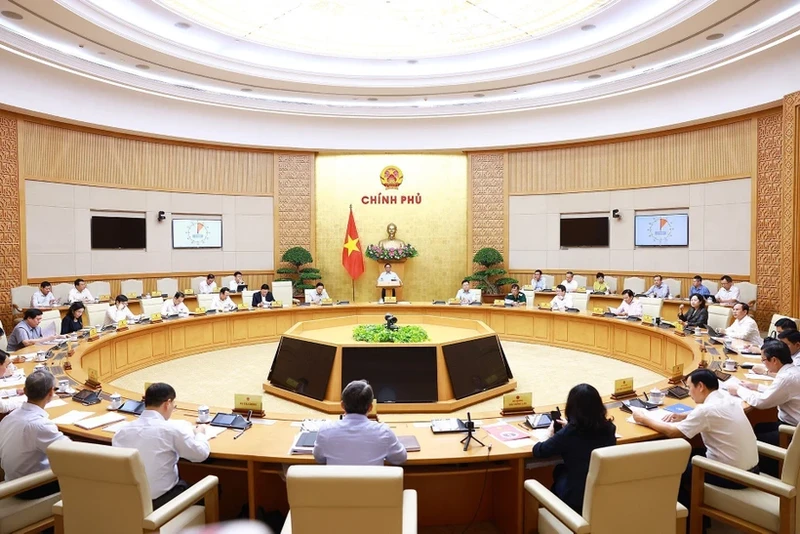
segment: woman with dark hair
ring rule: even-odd
[[[585,486],[592,452],[596,448],[616,445],[616,427],[608,418],[606,409],[597,390],[589,384],[580,384],[573,387],[569,393],[565,410],[566,421],[560,421],[563,426],[558,432],[554,432],[554,426],[550,426],[550,438],[534,445],[533,456],[537,458],[562,457],[563,463],[554,468],[552,492],[578,513],[582,513]]]
[[[702,327],[708,323],[708,311],[705,304],[705,300],[698,294],[696,293],[691,296],[690,303],[691,308],[688,314],[684,314],[683,311],[684,305],[682,303],[679,308],[678,319],[682,322],[684,326],[695,327]]]
[[[65,316],[62,320],[60,333],[63,335],[72,333],[83,329],[82,318],[85,308],[83,301],[76,301],[71,304]]]

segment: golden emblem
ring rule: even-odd
[[[389,165],[385,167],[381,172],[380,176],[381,184],[387,189],[396,189],[403,183],[403,173],[398,167]]]

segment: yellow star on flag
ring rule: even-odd
[[[348,252],[348,256],[354,251],[358,250],[358,245],[359,239],[358,237],[354,239],[352,238],[348,235],[347,237],[348,241],[344,244],[344,248],[346,248]]]

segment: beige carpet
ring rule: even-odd
[[[221,350],[187,357],[160,364],[126,375],[111,383],[115,387],[132,391],[143,391],[144,382],[164,381],[174,386],[178,394],[177,400],[220,407],[232,406],[234,393],[260,393],[277,347],[277,342]],[[603,397],[612,393],[614,379],[633,375],[635,387],[640,391],[649,390],[650,385],[663,379],[660,375],[628,363],[572,350],[515,342],[502,342],[513,373],[518,382],[518,391],[533,391],[534,406],[564,403],[569,390],[575,384],[587,382],[595,386]],[[314,410],[264,393],[264,409],[269,412],[308,414],[319,413]],[[503,405],[500,396],[470,407],[473,412],[498,411]]]

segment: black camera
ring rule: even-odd
[[[398,319],[393,315],[390,313],[385,314],[385,319],[386,323],[385,327],[390,330],[396,330],[399,328],[396,323],[397,323]]]

